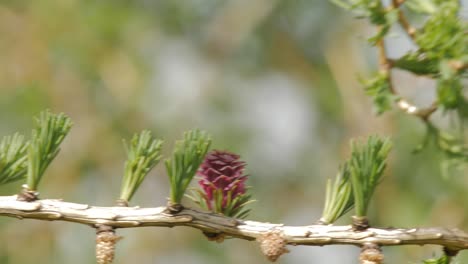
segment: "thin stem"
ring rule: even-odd
[[[468,63],[464,63],[463,61],[457,60],[453,60],[449,62],[449,66],[453,68],[456,71],[462,71],[468,69]]]
[[[403,12],[400,7],[405,1],[406,0],[392,0],[392,7],[398,9],[399,22],[402,27],[411,39],[414,41],[416,37],[416,29],[413,27],[411,25]]]
[[[388,58],[384,39],[383,38],[378,41],[376,45],[378,50],[379,70],[388,76],[388,81],[390,92],[400,98],[396,102],[399,109],[407,113],[418,117],[425,122],[427,122],[432,113],[438,109],[438,104],[434,101],[428,108],[420,108],[410,103],[406,99],[401,98],[394,87],[392,79],[392,70],[393,64],[392,60]]]
[[[383,38],[378,41],[376,45],[378,49],[379,70],[383,73],[390,77],[388,78],[390,90],[393,94],[396,94],[396,91],[394,90],[393,83],[391,78],[391,74],[392,62],[388,59],[386,49],[385,42]],[[380,26],[379,30],[382,30]]]

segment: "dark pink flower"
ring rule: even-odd
[[[247,180],[247,175],[244,175],[245,162],[239,160],[240,156],[226,151],[213,150],[207,154],[197,173],[201,177],[199,183],[203,190],[203,195],[208,209],[223,213],[233,214],[232,210],[239,212],[236,209],[245,204],[249,197],[245,195],[246,191],[245,181]]]

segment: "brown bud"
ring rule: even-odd
[[[225,238],[225,235],[222,233],[207,232],[203,232],[203,233],[209,241],[214,241],[218,243],[220,243],[224,242]]]
[[[282,254],[290,252],[286,247],[286,240],[283,234],[280,230],[275,230],[267,232],[257,239],[258,243],[259,242],[262,253],[272,262],[275,262]]]
[[[115,253],[115,248],[116,242],[123,237],[115,235],[115,232],[112,227],[106,226],[99,226],[97,230],[96,241],[96,259],[98,264],[111,264],[113,261]]]
[[[382,264],[384,259],[384,256],[379,246],[375,244],[371,243],[366,243],[362,248],[360,255],[360,264]]]

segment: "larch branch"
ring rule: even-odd
[[[229,218],[221,215],[185,208],[175,215],[167,212],[166,207],[145,208],[135,207],[102,207],[66,202],[59,200],[44,199],[31,202],[17,201],[17,195],[13,196],[0,196],[0,215],[25,219],[32,219],[54,221],[65,221],[88,225],[93,228],[101,225],[105,225],[115,228],[130,228],[154,226],[170,227],[179,226],[186,226],[194,228],[210,233],[218,233],[247,240],[254,240],[270,232],[281,232],[287,244],[294,245],[306,245],[319,246],[337,244],[362,246],[367,243],[373,243],[382,246],[411,245],[424,245],[429,244],[440,245],[455,251],[468,249],[468,233],[459,229],[439,228],[435,227],[427,228],[370,228],[364,231],[356,231],[350,226],[317,225],[295,226],[288,226],[281,224],[266,223]]]

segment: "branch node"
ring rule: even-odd
[[[322,217],[323,218],[321,218],[314,223],[317,225],[328,225],[330,224],[327,220]]]
[[[222,233],[208,232],[202,232],[209,241],[214,241],[218,243],[220,243],[224,242],[226,235]]]
[[[451,248],[445,247],[443,249],[445,255],[449,257],[455,257],[458,253],[459,251],[460,250]]]
[[[357,231],[364,231],[368,229],[370,227],[368,219],[366,216],[352,216],[352,228]]]
[[[123,199],[117,199],[115,204],[117,205],[115,206],[123,207],[127,207],[129,206],[129,202],[127,200]]]
[[[452,60],[448,62],[449,66],[456,71],[459,71],[467,67],[467,63],[466,65],[463,61],[457,60]]]
[[[384,256],[380,248],[377,244],[373,243],[365,243],[362,248],[361,251],[359,258],[360,260],[360,264],[382,264],[384,259]]]
[[[180,213],[184,208],[185,207],[181,204],[177,203],[173,203],[169,201],[166,208],[164,212],[169,214],[174,215]]]
[[[258,243],[259,242],[262,253],[272,262],[275,262],[282,254],[290,252],[286,247],[287,241],[282,231],[280,230],[273,230],[263,234],[257,238]]]
[[[35,191],[30,189],[27,184],[24,184],[23,183],[21,192],[18,194],[17,199],[19,201],[32,202],[38,200],[39,196],[39,192]]]

